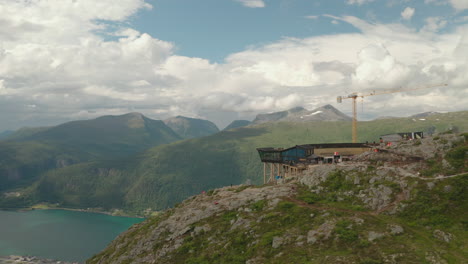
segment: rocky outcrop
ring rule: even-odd
[[[279,184],[258,187],[246,185],[222,188],[191,197],[176,207],[133,227],[110,244],[107,249],[91,259],[89,263],[245,263],[252,264],[271,263],[447,263],[447,258],[461,261],[463,257],[458,253],[464,245],[465,230],[460,229],[464,222],[463,216],[466,200],[466,174],[430,177],[417,174],[425,165],[406,154],[399,155],[396,150],[364,154],[352,161],[339,164],[310,166],[299,176],[286,179]],[[439,245],[445,245],[442,255]],[[448,151],[442,147],[440,151]]]
[[[123,256],[110,256],[115,264],[124,262],[128,259],[132,259],[134,263],[153,263],[164,258],[168,254],[175,251],[183,244],[185,234],[193,236],[203,231],[207,231],[211,229],[208,225],[197,228],[193,227],[194,224],[212,216],[228,211],[235,211],[239,210],[244,211],[245,207],[261,200],[271,201],[275,203],[275,198],[291,196],[295,193],[293,184],[286,184],[279,186],[270,186],[263,188],[246,188],[249,186],[241,186],[236,188],[228,187],[218,189],[212,194],[207,193],[189,198],[184,202],[183,206],[175,208],[168,212],[169,216],[146,232],[145,236],[139,238],[134,241],[135,245]],[[241,227],[245,228],[249,226],[249,221],[238,217],[237,220],[231,222],[230,230],[235,230]],[[159,240],[164,241],[164,245],[159,250],[153,250],[153,242]],[[95,258],[96,263],[106,263],[106,262]],[[118,242],[113,242],[113,247],[119,247]],[[132,232],[136,227],[134,227],[126,233]],[[125,233],[121,236],[125,237]]]

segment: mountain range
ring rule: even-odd
[[[255,149],[259,147],[289,147],[297,144],[347,142],[351,141],[349,116],[346,120],[330,121],[290,121],[288,115],[294,120],[306,113],[330,115],[335,119],[342,115],[328,105],[313,111],[297,110],[255,118],[258,120],[273,120],[236,128],[197,138],[182,140],[183,135],[178,135],[163,122],[149,119],[139,114],[134,113],[121,116],[104,117],[93,120],[71,122],[53,128],[41,129],[37,132],[5,141],[0,141],[0,185],[4,194],[14,192],[19,195],[0,196],[0,207],[23,207],[39,203],[58,204],[63,207],[81,208],[98,207],[105,209],[122,208],[135,214],[147,209],[158,210],[170,207],[191,195],[214,188],[246,182],[259,183],[262,167]],[[462,112],[430,115],[424,122],[416,122],[410,118],[359,122],[359,140],[364,141],[377,141],[380,135],[396,132],[419,131],[442,132],[456,127],[461,131],[468,131],[468,112]],[[95,139],[93,144],[93,129],[98,129]],[[99,129],[99,124],[105,125],[104,130]],[[80,135],[88,135],[84,140]],[[82,126],[85,132],[81,133]]]

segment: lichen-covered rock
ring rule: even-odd
[[[319,240],[326,240],[330,238],[332,234],[333,229],[335,228],[336,222],[335,220],[330,220],[328,221],[327,221],[321,225],[315,230],[310,230],[307,234],[307,243],[312,244],[316,243]]]
[[[404,233],[404,228],[399,225],[390,225],[389,230],[390,228],[390,233],[393,235],[398,235]]]
[[[232,220],[233,222],[231,228],[231,230],[240,229],[238,228],[246,229],[250,225],[250,221],[246,219],[241,218],[237,218],[237,220]]]
[[[437,252],[426,252],[425,256],[425,260],[432,264],[448,264],[448,262],[441,257]]]
[[[393,201],[393,197],[392,196],[393,192],[392,189],[384,185],[380,185],[376,187],[371,187],[365,191],[361,192],[366,195],[361,196],[364,203],[368,205],[371,209],[375,210],[379,210],[387,206]]]
[[[368,241],[372,242],[373,241],[377,239],[379,239],[385,236],[385,234],[384,233],[374,232],[375,231],[370,231],[368,234]]]
[[[442,230],[437,229],[433,231],[433,236],[439,240],[442,241],[449,243],[453,239],[453,235],[447,232],[442,231]]]
[[[273,236],[272,244],[272,248],[276,248],[275,249],[280,247],[283,243],[284,242],[284,238],[283,238],[279,236],[275,236],[274,238]]]

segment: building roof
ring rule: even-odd
[[[364,143],[321,143],[319,144],[309,144],[297,145],[289,148],[283,149],[285,148],[273,148],[271,147],[257,148],[257,151],[266,152],[279,152],[286,151],[297,148],[306,149],[310,149],[337,148],[357,148],[368,147],[368,144]]]

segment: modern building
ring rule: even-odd
[[[364,143],[329,143],[327,144],[313,144],[297,145],[286,149],[280,148],[258,148],[257,150],[264,165],[264,183],[267,183],[267,171],[269,166],[269,181],[298,173],[298,171],[305,169],[307,165],[341,162],[348,159],[353,156],[372,150],[372,145]]]

